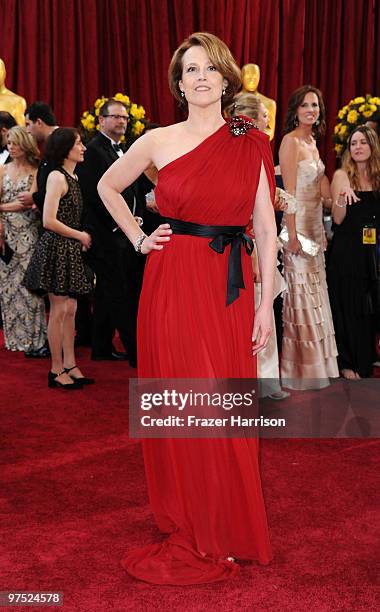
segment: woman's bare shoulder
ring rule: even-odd
[[[66,179],[63,173],[58,170],[54,170],[49,173],[46,185],[48,191],[57,195],[62,196],[68,191],[68,184]]]
[[[48,176],[48,180],[50,183],[61,184],[65,184],[66,180],[64,174],[60,171],[56,169],[50,172]]]
[[[300,144],[300,140],[298,136],[293,132],[286,133],[282,140],[281,145],[282,148],[291,149],[298,149],[298,148]]]
[[[297,162],[299,157],[300,145],[299,139],[294,133],[290,132],[283,137],[280,147],[279,152],[280,159],[282,164],[287,160],[291,160]]]
[[[163,127],[157,128],[146,133],[143,138],[145,138],[148,142],[160,144],[167,142],[178,137],[183,131],[183,122],[178,123]]]

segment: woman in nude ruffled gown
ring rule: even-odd
[[[329,385],[329,378],[339,376],[336,357],[337,353],[332,318],[327,289],[324,256],[325,236],[322,216],[321,183],[324,178],[324,165],[319,156],[316,140],[325,130],[325,111],[321,91],[309,85],[296,89],[289,100],[284,137],[282,141],[279,154],[282,177],[286,191],[296,197],[297,209],[295,214],[284,214],[289,236],[289,241],[284,252],[284,274],[288,289],[284,292],[283,315],[284,328],[282,349],[281,374],[284,386],[295,389],[322,388]],[[312,257],[303,251],[296,234],[302,234],[317,243],[320,247],[318,253]]]

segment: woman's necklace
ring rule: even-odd
[[[303,143],[309,147],[314,144],[314,139],[312,135],[307,135],[309,136],[302,136],[300,139]]]
[[[26,177],[29,173],[29,169],[27,166],[21,165],[19,166],[15,166],[11,169],[12,171],[10,174],[8,170],[8,175],[12,181],[12,182],[16,183],[20,181],[21,179]]]

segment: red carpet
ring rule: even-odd
[[[140,446],[127,435],[127,407],[128,377],[133,371],[125,363],[89,362],[87,350],[79,350],[79,361],[87,375],[96,377],[97,383],[91,388],[71,393],[47,388],[47,360],[26,360],[22,354],[8,353],[3,347],[0,351],[2,452],[0,507],[3,537],[0,590],[64,591],[64,607],[50,609],[92,612],[169,610],[204,611],[215,609],[226,611],[364,611],[378,610],[379,591],[376,585],[379,537],[375,501],[378,496],[379,440],[289,441],[264,440],[261,447],[262,471],[275,559],[267,568],[243,563],[239,577],[227,582],[195,587],[156,587],[135,581],[120,568],[119,561],[131,547],[160,540],[148,507]]]

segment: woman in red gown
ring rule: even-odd
[[[256,374],[256,353],[265,346],[271,331],[271,314],[276,251],[276,233],[271,198],[274,192],[273,166],[268,137],[260,132],[246,119],[240,118],[225,122],[220,109],[230,102],[240,85],[240,72],[225,44],[212,34],[198,33],[187,38],[174,54],[169,70],[171,92],[189,108],[187,121],[150,132],[141,138],[107,172],[99,183],[99,192],[107,208],[139,252],[149,254],[140,302],[138,328],[139,358],[139,378],[254,378]],[[143,442],[146,475],[151,506],[160,531],[170,534],[166,541],[131,551],[122,563],[129,573],[147,582],[178,585],[214,582],[236,574],[240,567],[230,558],[255,560],[266,565],[272,558],[258,466],[258,444],[256,439],[150,439]],[[253,282],[250,257],[241,249],[241,259],[245,289],[230,292],[226,303],[227,274],[230,246],[220,253],[209,247],[210,238],[189,233],[186,221],[202,229],[218,226],[240,226],[244,229],[250,222],[253,209],[253,222],[261,267],[263,298],[254,320]],[[143,234],[118,194],[152,163],[160,170],[155,196],[161,215],[170,219],[170,224],[163,224],[148,237]]]

